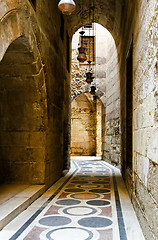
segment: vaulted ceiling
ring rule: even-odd
[[[122,0],[75,0],[76,6],[76,8],[74,12],[70,16],[66,17],[67,21],[70,31],[71,34],[74,34],[77,29],[82,26],[88,23],[89,23],[89,8],[90,10],[90,15],[91,21],[93,18],[95,23],[96,22],[102,25],[110,31],[110,32],[113,36],[115,40],[117,39],[120,31],[121,19],[124,4]]]

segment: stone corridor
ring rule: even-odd
[[[91,240],[131,240],[135,239],[140,240],[144,240],[142,232],[128,195],[119,170],[116,168],[96,157],[72,157],[71,165],[71,169],[65,176],[61,178],[37,200],[16,218],[5,227],[0,233],[0,239],[7,240],[33,240]]]

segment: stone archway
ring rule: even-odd
[[[12,1],[6,0],[5,4],[1,3],[0,4],[3,10],[0,14],[0,60],[2,60],[8,48],[12,42],[22,36],[25,36],[34,57],[38,71],[35,77],[40,80],[36,82],[38,84],[39,94],[41,97],[41,103],[44,112],[43,116],[43,120],[45,123],[46,129],[44,132],[45,137],[43,143],[45,160],[43,163],[43,171],[45,175],[44,181],[41,177],[41,182],[45,182],[46,186],[48,187],[61,176],[62,170],[69,167],[69,163],[68,158],[70,154],[70,126],[69,122],[70,118],[70,99],[69,95],[70,87],[70,73],[68,67],[68,63],[65,69],[65,62],[62,57],[58,47],[58,43],[55,45],[57,35],[53,33],[54,34],[47,35],[43,27],[47,25],[46,23],[41,27],[35,10],[29,0],[21,1],[14,0]],[[62,48],[68,47],[70,42],[69,36],[67,32],[67,41],[61,42]],[[68,49],[64,56],[69,59]],[[50,23],[51,28],[56,17]],[[51,4],[56,5],[55,1]],[[58,11],[56,15],[58,19]],[[63,29],[63,30],[65,34],[65,29]],[[56,161],[57,157],[59,161]],[[47,20],[47,14],[46,19]]]
[[[96,95],[101,101],[103,105],[104,111],[104,132],[102,142],[102,156],[104,160],[116,166],[121,167],[121,137],[120,130],[121,126],[120,93],[120,82],[119,63],[118,59],[117,48],[114,39],[110,33],[106,28],[101,25],[97,23],[93,23],[95,30],[95,40],[96,44],[95,48],[96,60],[95,65],[91,65],[95,73],[95,83],[91,83],[96,85]],[[88,93],[90,90],[90,85],[86,83],[85,79],[86,79],[85,75],[86,69],[88,67],[86,63],[79,63],[77,60],[77,47],[78,45],[80,28],[73,36],[72,41],[72,75],[71,96],[72,100],[76,97],[83,93]],[[87,34],[89,34],[89,29]]]
[[[21,36],[12,42],[8,48],[0,64],[0,90],[1,94],[0,109],[1,109],[0,116],[0,156],[1,182],[13,182],[36,184],[43,184],[45,181],[45,149],[46,127],[45,104],[42,91],[42,74],[38,67],[37,63],[34,58],[32,50],[25,36]]]

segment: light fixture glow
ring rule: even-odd
[[[71,14],[74,10],[76,7],[76,5],[74,1],[72,0],[61,0],[58,5],[59,10],[62,11],[63,14],[66,15],[71,15]]]

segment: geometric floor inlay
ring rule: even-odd
[[[64,205],[68,206],[80,204],[82,202],[78,200],[69,199],[66,199],[62,200],[56,201],[56,204],[60,205]]]
[[[52,203],[48,209],[45,213],[39,220],[37,224],[38,228],[43,227],[46,229],[44,231],[41,229],[40,240],[90,240],[105,239],[107,233],[108,238],[112,239],[113,233],[112,207],[111,202],[111,176],[112,174],[110,169],[100,162],[81,161],[77,161],[73,164],[76,164],[77,171],[63,188],[58,196]],[[29,240],[29,233],[27,238],[25,240]]]
[[[121,229],[119,237],[119,240],[127,240],[119,199],[119,194],[118,194],[113,175],[113,170],[107,166],[103,161],[84,161],[78,160],[73,162],[73,166],[74,166],[72,174],[67,176],[60,187],[56,191],[43,205],[18,231],[19,236],[32,221],[32,228],[28,229],[24,238],[18,239],[29,240],[115,240],[114,233],[114,228]],[[16,234],[9,240],[18,240]],[[118,212],[116,212],[116,207],[118,207]]]
[[[85,206],[75,206],[77,207],[72,207],[66,208],[62,211],[66,214],[76,216],[81,216],[94,214],[98,211],[94,208]]]
[[[105,162],[94,160],[93,156],[91,160],[87,160],[83,157],[79,158],[73,158],[71,170],[51,187],[39,198],[2,230],[0,232],[0,240],[145,240],[142,233],[141,229],[132,206],[119,171]]]
[[[110,201],[104,200],[89,200],[91,201],[87,201],[88,206],[89,205],[96,206],[106,206],[110,205]]]
[[[81,193],[79,194],[72,194],[71,197],[77,199],[93,199],[98,198],[101,196],[98,194],[85,193]]]
[[[41,225],[48,226],[53,226],[51,227],[57,226],[61,226],[66,225],[70,223],[71,223],[71,219],[66,217],[60,216],[47,216],[49,217],[45,217],[39,220],[39,222]]]
[[[68,227],[70,228],[64,228],[56,229],[51,231],[46,234],[47,239],[52,240],[57,240],[59,239],[68,240],[72,239],[77,240],[88,240],[92,239],[93,235],[92,232],[86,229],[73,227]]]
[[[103,217],[86,217],[88,218],[84,218],[78,221],[79,224],[85,227],[96,228],[102,228],[107,227],[111,225],[112,225],[112,221],[110,219]]]

